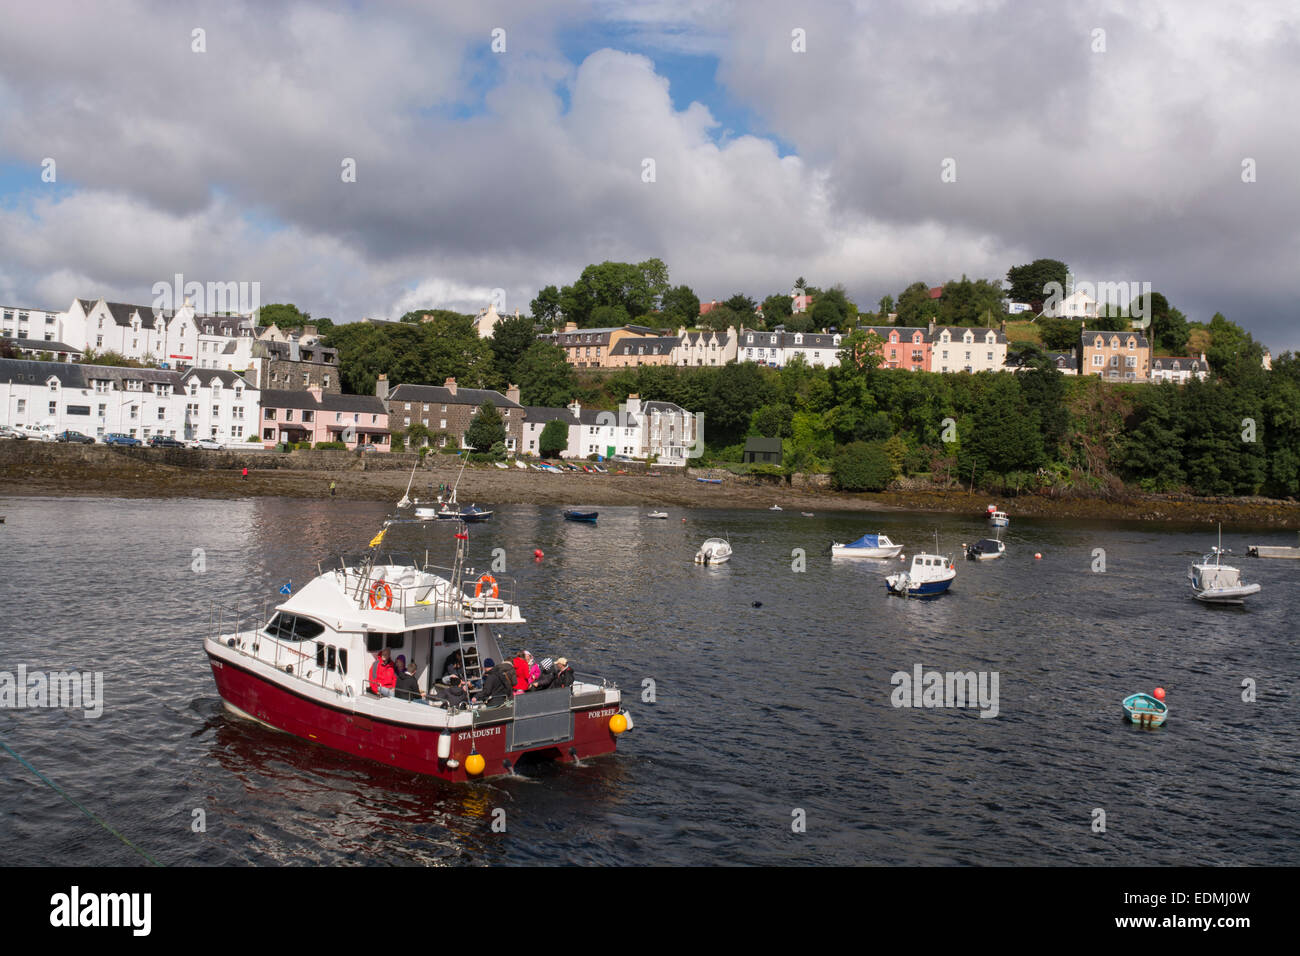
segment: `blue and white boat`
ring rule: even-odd
[[[916,597],[931,597],[947,592],[956,575],[955,564],[951,556],[923,553],[914,555],[909,570],[886,576],[887,588],[891,594]]]
[[[1168,708],[1165,702],[1145,693],[1139,693],[1125,697],[1122,703],[1125,719],[1129,722],[1143,726],[1158,727],[1164,723],[1168,715]]]
[[[564,520],[580,522],[597,523],[598,512],[584,512],[571,509],[563,511]]]
[[[893,558],[902,552],[903,545],[893,543],[887,535],[869,533],[848,544],[832,543],[831,552],[833,558],[861,558],[880,559]]]
[[[989,504],[987,511],[988,519],[991,526],[998,528],[1004,528],[1009,526],[1009,517],[1006,512],[997,509],[995,505]]]

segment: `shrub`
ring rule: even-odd
[[[347,450],[346,443],[335,441],[328,441],[326,442],[317,442],[314,447],[317,450]],[[303,443],[296,447],[308,448],[313,447],[308,443]]]
[[[845,445],[835,456],[833,467],[834,480],[837,487],[847,491],[882,491],[887,487],[892,477],[892,464],[883,442],[859,442]]]

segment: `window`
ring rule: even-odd
[[[1092,364],[1096,367],[1101,367],[1104,363],[1104,357],[1099,354],[1094,354]]]
[[[237,421],[242,421],[244,418],[244,406],[234,406],[232,409],[232,418]]]
[[[110,383],[108,380],[96,379],[94,382],[94,390],[98,393],[106,393],[110,391]]]
[[[216,418],[220,417],[221,410],[219,405],[214,404],[212,407],[212,417]]]
[[[166,410],[164,406],[159,406],[157,410],[157,417],[159,421],[165,420],[166,414]]]
[[[105,416],[106,412],[106,404],[98,404],[97,409],[97,416],[101,418]]]
[[[134,404],[129,407],[129,419],[133,421],[137,420],[138,416],[139,406]]]
[[[243,425],[232,425],[230,432],[233,438],[243,438]]]
[[[21,414],[25,412],[26,403],[24,399],[17,399],[17,413]]]
[[[279,612],[272,619],[265,629],[266,634],[270,637],[285,641],[295,642],[314,639],[324,633],[325,626],[308,618]]]
[[[264,411],[264,419],[270,421],[275,420],[276,414],[275,409],[271,408],[266,408]]]
[[[49,414],[53,416],[57,414],[57,401],[49,401]]]
[[[314,422],[314,411],[310,410],[303,410],[301,419],[303,423],[310,423]]]
[[[285,412],[285,422],[293,422],[293,409],[287,409]]]
[[[263,434],[263,439],[267,441],[275,441],[275,430],[272,428],[265,428]]]

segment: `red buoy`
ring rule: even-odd
[[[1165,699],[1166,695],[1165,689],[1162,687],[1155,687],[1153,696],[1157,699],[1162,701]]]
[[[542,549],[535,549],[533,553],[535,560],[539,561],[543,559],[544,555]]]

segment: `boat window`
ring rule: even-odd
[[[278,612],[266,628],[268,635],[283,641],[291,641],[295,642],[315,639],[325,632],[325,626],[308,618]]]
[[[401,632],[393,633],[367,633],[367,650],[375,654],[386,646],[390,649],[397,649],[403,647],[405,640],[405,634]]]

